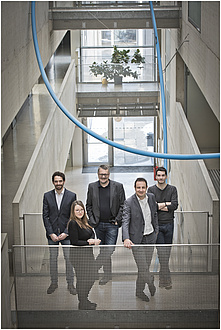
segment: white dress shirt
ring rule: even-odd
[[[58,210],[60,210],[61,203],[64,195],[65,188],[64,187],[62,191],[59,195],[55,189],[56,203],[57,201]]]
[[[151,212],[148,201],[148,196],[145,196],[145,198],[141,200],[138,196],[137,196],[139,203],[140,204],[144,219],[145,224],[144,229],[144,234],[142,235],[147,235],[151,234],[154,230],[151,221]]]

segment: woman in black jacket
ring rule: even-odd
[[[95,264],[95,259],[93,253],[93,249],[85,246],[90,245],[99,245],[100,241],[99,239],[95,239],[95,235],[93,229],[88,223],[88,219],[86,215],[85,208],[82,202],[78,200],[73,202],[71,207],[71,211],[70,218],[68,225],[68,230],[71,244],[79,247],[70,249],[70,260],[74,268],[76,273],[77,281],[76,287],[79,301],[79,309],[84,310],[92,309],[96,309],[96,303],[93,303],[88,300],[88,296],[91,289],[97,276],[97,268]]]

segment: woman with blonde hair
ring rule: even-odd
[[[73,202],[71,206],[71,210],[70,219],[68,225],[68,231],[70,239],[71,244],[79,247],[70,249],[70,260],[74,268],[76,273],[77,281],[76,287],[78,296],[79,304],[79,309],[84,310],[92,309],[96,309],[97,304],[89,301],[88,298],[89,293],[93,285],[97,275],[97,268],[95,264],[95,259],[93,253],[93,249],[84,246],[91,245],[100,245],[100,239],[95,239],[95,235],[92,227],[88,223],[88,219],[86,213],[85,208],[82,202],[78,200]]]

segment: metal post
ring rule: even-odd
[[[213,215],[208,212],[207,213],[207,242],[209,245],[208,244],[207,259],[207,268],[208,272],[211,272],[212,270],[212,257],[213,253],[211,243],[212,245],[212,219]]]

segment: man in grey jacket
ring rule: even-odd
[[[86,207],[90,225],[95,228],[96,235],[101,241],[100,245],[115,245],[117,241],[118,230],[121,225],[121,221],[124,201],[125,201],[125,192],[122,184],[118,182],[109,179],[110,174],[109,167],[105,165],[101,165],[98,169],[98,176],[99,180],[89,184],[87,196]],[[111,256],[114,251],[114,247],[106,248],[101,246],[101,252],[96,260],[99,270],[103,265],[104,277],[100,280],[99,284],[102,285],[106,284],[111,278]]]
[[[144,293],[145,285],[147,282],[151,296],[154,296],[156,289],[154,282],[154,277],[150,273],[149,268],[151,263],[154,247],[150,246],[135,246],[138,245],[155,244],[157,239],[158,229],[157,206],[154,194],[147,193],[147,181],[143,178],[137,178],[134,185],[135,190],[135,194],[126,200],[124,204],[122,222],[122,235],[124,246],[132,250],[138,269],[138,275],[136,283],[136,296],[144,301],[149,301],[148,296]]]

